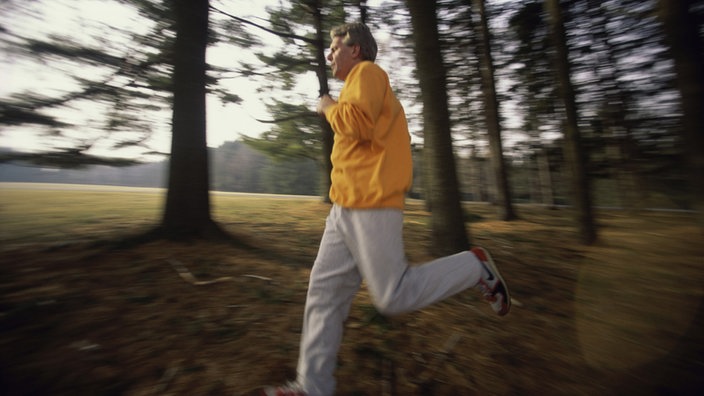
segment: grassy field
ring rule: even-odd
[[[293,377],[308,276],[329,207],[315,199],[257,197],[220,194],[213,196],[213,216],[224,228],[256,245],[260,250],[203,242],[181,244],[159,241],[123,249],[104,243],[145,231],[158,221],[163,198],[157,190],[64,190],[0,188],[0,357],[0,395],[237,395],[257,385],[283,382]],[[392,318],[379,316],[362,287],[347,322],[337,374],[339,395],[699,395],[704,391],[704,233],[686,213],[598,211],[600,242],[589,247],[579,245],[567,211],[520,205],[518,222],[498,222],[490,205],[469,203],[466,208],[476,220],[466,225],[473,242],[491,249],[518,303],[507,318],[497,318],[472,290],[419,312]],[[409,261],[418,264],[433,258],[428,252],[429,214],[415,201],[406,210],[404,237]],[[198,280],[216,282],[195,285],[180,276],[177,270],[186,266]]]

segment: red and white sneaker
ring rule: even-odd
[[[484,270],[477,286],[494,311],[500,316],[508,315],[511,305],[511,298],[506,283],[500,274],[494,262],[489,253],[486,249],[479,247],[475,247],[470,250],[479,260]]]

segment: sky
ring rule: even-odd
[[[95,35],[96,28],[111,31],[110,27],[116,26],[134,31],[146,30],[146,23],[127,8],[110,1],[91,0],[52,1],[44,0],[25,4],[30,11],[22,14],[2,12],[7,5],[0,3],[0,24],[23,36],[43,39],[52,34],[67,34],[100,46],[120,46],[127,38],[111,35],[103,42],[94,42],[86,38]],[[216,147],[227,141],[233,141],[242,135],[257,136],[270,128],[269,124],[257,121],[271,118],[263,104],[268,94],[256,93],[260,83],[255,80],[242,78],[221,81],[221,86],[243,98],[243,103],[223,105],[217,97],[207,97],[207,142],[209,147]],[[75,69],[62,65],[50,65],[33,63],[17,56],[9,56],[0,61],[0,98],[6,99],[14,93],[33,92],[44,94],[66,90],[75,85],[67,73],[56,68],[66,67],[75,74]],[[0,127],[0,147],[9,147],[21,151],[33,151],[55,144],[59,140],[36,133],[36,128],[25,127],[16,128]],[[229,0],[225,1],[212,1],[213,5],[238,16],[266,18],[265,6],[278,5],[278,0],[259,0],[255,1]],[[224,46],[208,47],[208,62],[216,66],[235,67],[240,59],[253,59],[252,54],[242,49]],[[99,110],[88,104],[82,104],[76,109],[63,111],[60,115],[83,126],[82,134],[97,132]],[[150,143],[157,151],[168,152],[170,147],[169,116],[161,125],[154,126],[156,132]],[[317,82],[313,73],[299,81],[300,92],[311,92],[310,99],[305,103],[313,110],[317,99]],[[262,32],[261,39],[275,47],[281,42],[275,36]],[[103,70],[86,68],[80,71],[81,75],[99,75]],[[103,149],[96,143],[95,150],[106,154],[110,152],[107,143]]]

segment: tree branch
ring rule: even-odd
[[[230,14],[215,7],[210,4],[210,8],[214,11],[243,23],[256,27],[267,32],[275,35],[281,37],[295,39],[303,41],[309,44],[315,45],[317,44],[315,40],[302,36],[294,34],[280,32],[266,27],[237,16]]]
[[[305,113],[301,113],[297,114],[287,117],[279,118],[271,120],[264,120],[255,118],[255,120],[262,123],[271,124],[275,124],[279,123],[298,119],[311,118],[317,118],[317,114],[313,112],[309,112]]]

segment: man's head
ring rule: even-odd
[[[335,77],[341,80],[345,80],[350,70],[358,63],[366,60],[375,61],[377,52],[377,46],[376,42],[367,26],[361,23],[350,23],[333,28],[330,33],[332,41],[330,47],[330,52],[327,58],[331,63],[332,72]]]

